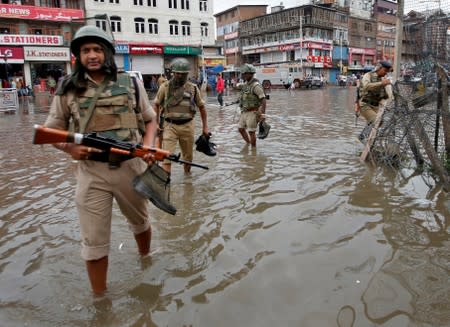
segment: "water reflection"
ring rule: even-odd
[[[114,211],[109,282],[109,291],[103,299],[93,301],[82,261],[79,256],[79,230],[73,196],[75,181],[73,176],[74,162],[49,146],[31,146],[32,125],[44,122],[48,109],[24,104],[17,113],[0,116],[0,135],[3,145],[0,154],[0,278],[0,319],[5,326],[60,326],[68,323],[77,326],[315,326],[445,326],[450,324],[449,309],[449,197],[427,177],[411,171],[394,172],[388,169],[366,167],[357,161],[361,146],[355,138],[361,126],[355,128],[353,111],[354,89],[328,87],[320,90],[272,90],[267,113],[272,128],[268,139],[259,140],[256,148],[246,147],[237,130],[237,106],[218,108],[214,96],[208,97],[210,127],[218,153],[214,158],[195,152],[195,161],[211,167],[208,171],[192,170],[192,175],[184,176],[181,166],[173,166],[171,197],[179,213],[172,217],[152,207],[153,255],[143,260],[138,255],[123,217]],[[229,92],[224,102],[232,102],[238,95]]]

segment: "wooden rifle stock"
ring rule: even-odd
[[[134,144],[126,142],[119,141],[112,138],[101,136],[94,132],[86,134],[75,133],[51,128],[35,124],[34,129],[33,144],[73,143],[79,144],[99,149],[104,151],[121,155],[128,157],[141,157],[141,158],[150,153],[154,155],[155,160],[160,161],[166,159],[183,164],[187,164],[204,169],[209,169],[209,167],[186,161],[180,159],[180,155],[173,154],[168,151],[157,148],[149,147],[138,144]]]
[[[42,144],[63,143],[76,143],[74,134],[67,131],[49,128],[39,125],[34,125],[34,134],[32,144]]]

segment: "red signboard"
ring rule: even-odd
[[[162,54],[163,52],[163,48],[159,46],[150,45],[142,44],[129,44],[129,53],[132,54]]]
[[[333,49],[332,48],[331,44],[325,43],[314,42],[304,41],[302,46],[307,48],[314,49],[329,50]]]
[[[376,49],[362,48],[349,48],[349,53],[352,54],[358,54],[371,55],[375,55],[376,53]]]
[[[83,10],[79,9],[67,9],[59,8],[39,7],[22,5],[0,4],[0,17],[5,18],[14,18],[35,20],[58,21],[63,21],[67,22],[71,21],[75,19],[84,19],[84,14]]]
[[[0,46],[0,63],[5,63],[5,58],[7,63],[23,63],[24,61],[24,52],[22,47],[16,47]]]
[[[329,56],[307,56],[307,61],[311,63],[322,63],[324,68],[331,68],[332,66],[332,58]]]

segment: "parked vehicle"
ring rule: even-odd
[[[291,74],[292,81],[295,83],[296,87],[300,87],[302,84],[303,76],[302,69],[299,64],[296,63],[292,64],[284,64],[265,66],[259,66],[255,67],[256,69],[255,78],[260,81],[264,88],[269,88],[273,86],[283,86],[287,88],[291,85],[288,81],[289,74]]]
[[[323,84],[320,78],[321,77],[313,76],[307,76],[303,82],[303,86],[304,86],[307,88],[317,87],[319,88],[323,86]]]

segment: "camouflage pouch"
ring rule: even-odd
[[[168,173],[157,164],[153,164],[152,166],[148,167],[146,171],[141,175],[134,178],[133,183],[133,187],[138,193],[147,198],[158,208],[172,215],[176,215],[176,208],[170,204],[170,174]]]

